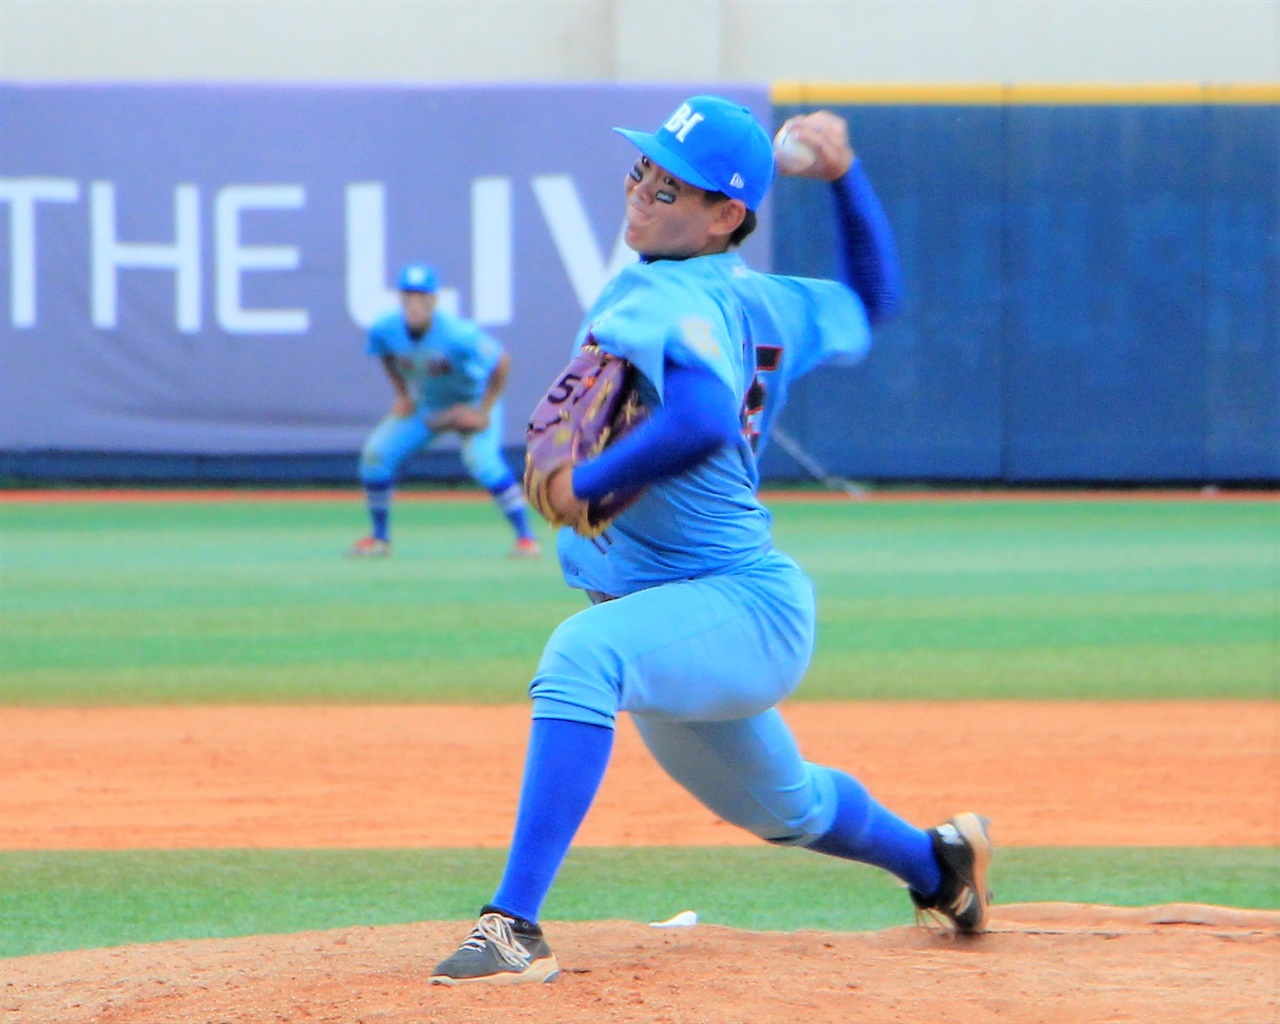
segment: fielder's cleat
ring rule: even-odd
[[[514,558],[537,558],[542,556],[542,550],[537,541],[531,538],[518,538],[509,553],[509,557]]]
[[[350,557],[388,557],[391,553],[391,547],[389,542],[372,536],[367,536],[355,542],[346,554]]]
[[[988,820],[970,812],[964,812],[935,828],[928,830],[942,875],[941,885],[937,893],[928,898],[913,890],[909,892],[918,912],[928,913],[936,919],[945,918],[958,934],[974,934],[985,930],[991,894],[987,887],[986,875],[993,848],[987,830]]]
[[[529,921],[511,916],[491,906],[484,906],[476,926],[455,952],[436,966],[429,979],[431,984],[454,985],[479,983],[506,984],[550,982],[558,976],[559,966],[539,926]]]

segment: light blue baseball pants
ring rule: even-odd
[[[744,571],[663,585],[589,607],[564,621],[549,640],[531,687],[534,718],[562,719],[612,727],[619,711],[631,712],[646,746],[667,772],[720,817],[772,842],[807,844],[828,831],[835,815],[837,797],[830,772],[807,763],[775,705],[795,689],[808,666],[814,644],[814,597],[811,582],[791,559],[775,550]]]
[[[389,486],[395,483],[400,469],[405,460],[434,441],[438,435],[428,428],[425,421],[434,410],[419,409],[407,417],[388,416],[382,420],[366,440],[360,460],[360,481],[366,486]],[[489,426],[484,430],[461,437],[461,457],[471,477],[479,484],[492,492],[510,482],[512,473],[501,452],[503,403],[500,399],[492,408]]]

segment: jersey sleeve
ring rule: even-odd
[[[498,340],[471,324],[463,343],[464,357],[461,361],[467,377],[476,384],[482,385],[487,381],[504,354],[504,349]]]
[[[384,316],[376,321],[369,330],[367,337],[366,354],[372,356],[379,357],[392,354],[392,349],[389,343],[389,329],[391,325],[390,319]]]
[[[757,347],[777,344],[785,351],[788,379],[795,380],[823,364],[851,365],[860,361],[869,350],[871,341],[870,325],[864,306],[856,294],[844,283],[820,279],[768,276],[767,283],[753,289],[744,289],[742,296]]]
[[[754,364],[747,371],[754,374],[745,405],[745,429],[758,454],[763,453],[772,425],[785,405],[791,383],[822,365],[852,365],[864,357],[872,340],[867,316],[861,300],[847,285],[835,281],[754,274],[741,282],[740,296],[752,341]]]
[[[663,399],[665,364],[707,367],[737,395],[744,393],[741,353],[734,348],[725,307],[714,294],[691,279],[690,267],[666,268],[659,264],[635,264],[621,272],[632,277],[621,301],[608,307],[599,318],[589,324],[587,340],[594,340],[604,350],[627,360],[649,381],[659,401]]]

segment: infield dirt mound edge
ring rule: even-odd
[[[428,968],[466,936],[470,922],[439,922],[115,947],[6,959],[0,1020],[28,1024],[242,1024],[265,1022],[388,1024],[429,1021],[488,1021],[581,1024],[731,1024],[998,1021],[1058,1024],[1149,1019],[1266,1022],[1280,1020],[1280,913],[1185,904],[1138,908],[1051,903],[993,907],[990,933],[970,939],[953,939],[926,928],[906,926],[878,932],[748,932],[715,925],[662,929],[632,922],[547,923],[547,933],[563,969],[554,985],[446,988],[426,984]]]

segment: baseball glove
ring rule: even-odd
[[[583,536],[596,537],[603,533],[614,519],[640,496],[640,491],[614,492],[582,503],[575,518],[565,518],[551,506],[547,486],[555,471],[592,457],[639,425],[648,414],[635,389],[635,370],[626,360],[605,352],[592,342],[584,344],[536,407],[528,423],[526,458],[523,485],[527,500],[554,526],[568,525]]]
[[[476,406],[459,403],[449,407],[434,415],[428,422],[430,429],[438,433],[456,432],[464,435],[484,430],[489,426],[489,416]]]

